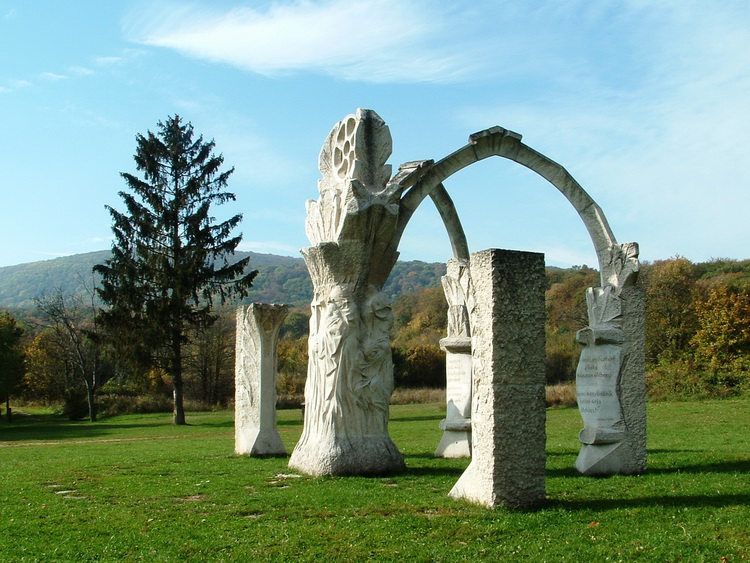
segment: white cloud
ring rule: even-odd
[[[7,86],[0,85],[0,94],[7,94],[21,89],[26,88],[31,86],[31,82],[25,80],[11,79],[6,82]]]
[[[95,64],[102,66],[109,66],[123,62],[123,57],[113,56],[100,56],[95,59]]]
[[[40,73],[39,77],[45,80],[54,81],[58,81],[63,80],[68,78],[68,76],[63,75],[51,72],[42,72],[44,73]]]
[[[750,29],[746,24],[750,10],[745,3],[728,2],[720,9],[712,5],[687,2],[677,10],[661,4],[631,2],[632,16],[639,16],[637,27],[631,20],[621,29],[609,29],[617,35],[634,28],[639,49],[634,53],[616,49],[622,67],[638,67],[634,82],[616,74],[605,76],[613,61],[597,55],[588,65],[593,81],[606,84],[607,88],[589,88],[586,83],[538,94],[526,100],[468,106],[456,113],[469,128],[484,127],[497,123],[524,134],[524,142],[567,167],[603,208],[621,240],[638,240],[648,258],[663,258],[679,253],[699,261],[718,255],[745,256],[744,242],[750,235],[748,220],[750,173],[746,166],[750,125],[750,75],[747,71],[746,53],[750,50]]]
[[[69,68],[70,73],[80,77],[84,76],[88,76],[94,74],[94,71],[86,67],[78,66],[73,66]]]
[[[467,44],[462,51],[451,48],[452,36],[459,27],[449,18],[450,10],[422,1],[405,3],[394,0],[326,0],[321,2],[293,1],[273,3],[265,12],[240,6],[227,11],[165,4],[158,8],[147,8],[127,17],[124,24],[125,33],[131,40],[148,45],[172,48],[189,56],[227,64],[265,75],[297,71],[315,71],[345,79],[372,82],[449,82],[470,74],[476,66]]]

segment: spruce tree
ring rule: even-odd
[[[222,172],[223,156],[214,154],[214,141],[204,142],[202,135],[194,138],[193,126],[176,115],[158,123],[157,134],[137,135],[136,167],[143,178],[127,173],[121,173],[130,191],[119,192],[127,211],[121,212],[106,206],[112,217],[114,238],[111,258],[93,269],[103,277],[98,294],[108,307],[101,314],[101,319],[117,347],[131,359],[138,359],[140,364],[160,368],[172,379],[174,400],[174,424],[185,424],[183,401],[183,350],[191,327],[208,326],[215,318],[211,313],[213,300],[246,296],[257,271],[246,273],[249,259],[230,261],[243,235],[231,234],[243,217],[239,214],[219,223],[212,215],[212,207],[235,199],[234,194],[224,190],[234,168]]]

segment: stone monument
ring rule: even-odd
[[[545,424],[546,416],[544,379],[545,367],[544,301],[545,281],[544,258],[542,254],[501,250],[487,250],[471,254],[470,270],[475,303],[472,318],[472,355],[473,389],[471,417],[472,423],[472,460],[451,491],[449,496],[492,508],[500,506],[527,507],[543,502],[545,495]]]
[[[440,423],[440,427],[444,432],[435,452],[435,457],[454,458],[471,457],[471,422],[472,370],[471,333],[469,320],[472,297],[470,283],[469,264],[465,261],[450,259],[447,265],[447,274],[441,279],[448,306],[448,336],[440,341],[440,346],[446,353],[446,418]]]
[[[528,506],[544,498],[544,265],[541,255],[492,251],[470,255],[459,217],[443,182],[456,172],[483,159],[496,156],[513,160],[545,178],[562,193],[579,215],[591,237],[602,274],[602,287],[588,290],[589,326],[576,336],[584,347],[578,371],[579,399],[585,424],[580,436],[583,446],[575,466],[590,474],[633,473],[645,469],[644,295],[637,281],[637,244],[618,244],[601,209],[563,167],[524,144],[521,135],[498,126],[470,135],[468,144],[440,160],[408,161],[392,180],[387,160],[391,153],[391,138],[387,126],[374,111],[361,109],[335,125],[320,152],[319,199],[307,202],[306,232],[312,246],[301,250],[313,282],[304,429],[288,465],[309,475],[376,475],[402,470],[405,462],[388,435],[389,398],[394,384],[389,331],[393,320],[389,299],[381,290],[396,260],[398,244],[414,212],[428,196],[436,206],[447,231],[455,259],[443,281],[449,308],[449,334],[442,342],[448,365],[447,415],[441,426],[445,432],[435,455],[474,455],[471,464],[450,494],[489,506]]]
[[[638,269],[638,246],[634,243],[611,246],[611,258],[603,272],[603,287],[588,288],[586,296],[589,326],[577,333],[577,340],[583,346],[576,374],[576,385],[579,409],[585,426],[578,435],[582,445],[575,467],[584,474],[600,475],[641,473],[646,470],[646,452],[645,355],[644,321],[645,311],[643,289],[637,282]]]
[[[390,182],[391,168],[386,162],[391,153],[391,137],[388,128],[375,112],[360,109],[334,126],[321,151],[318,164],[323,177],[319,181],[319,200],[307,202],[306,232],[312,246],[301,250],[313,282],[314,293],[308,345],[309,356],[303,433],[290,458],[289,467],[311,475],[372,475],[389,473],[405,468],[403,458],[388,434],[389,401],[393,388],[393,367],[389,332],[393,321],[389,298],[381,290],[399,254],[391,245],[399,212],[400,184]]]
[[[286,450],[276,427],[276,383],[277,361],[276,346],[279,329],[288,311],[287,305],[253,303],[247,306],[242,306],[237,309],[236,330],[235,378],[235,450],[237,454],[256,456],[286,456]]]

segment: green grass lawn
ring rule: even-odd
[[[750,399],[649,404],[649,471],[642,476],[582,477],[572,468],[578,449],[579,413],[574,409],[548,410],[547,503],[530,511],[488,510],[450,499],[447,494],[469,461],[436,459],[431,456],[441,436],[437,426],[444,414],[439,405],[407,405],[391,407],[391,436],[405,455],[408,471],[385,478],[314,478],[292,474],[283,458],[257,459],[233,455],[233,412],[189,413],[187,428],[170,425],[170,415],[126,415],[94,423],[57,421],[45,414],[0,424],[0,555],[4,561],[249,561],[261,560],[358,561],[367,559],[389,561],[529,560],[534,561],[734,561],[750,559]],[[279,429],[290,453],[301,432],[300,411],[279,411]]]

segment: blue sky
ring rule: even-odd
[[[465,144],[469,134],[496,125],[521,133],[525,143],[566,167],[603,209],[619,242],[638,241],[644,261],[682,255],[694,261],[750,257],[750,3],[746,0],[658,1],[353,0],[201,1],[192,2],[72,0],[0,0],[0,267],[107,248],[111,245],[111,222],[105,204],[122,208],[117,192],[125,188],[119,172],[134,172],[135,135],[156,129],[158,121],[178,113],[204,135],[236,170],[229,183],[238,202],[216,208],[218,218],[244,213],[242,249],[294,256],[308,243],[304,233],[304,200],[317,198],[317,155],[332,125],[359,107],[375,110],[390,126],[394,147],[390,163],[442,158]],[[519,165],[496,157],[468,168],[445,181],[466,229],[471,251],[493,247],[544,252],[550,265],[596,264],[594,251],[582,222],[556,188]],[[451,253],[440,219],[427,201],[417,212],[401,243],[402,258],[443,262]]]

